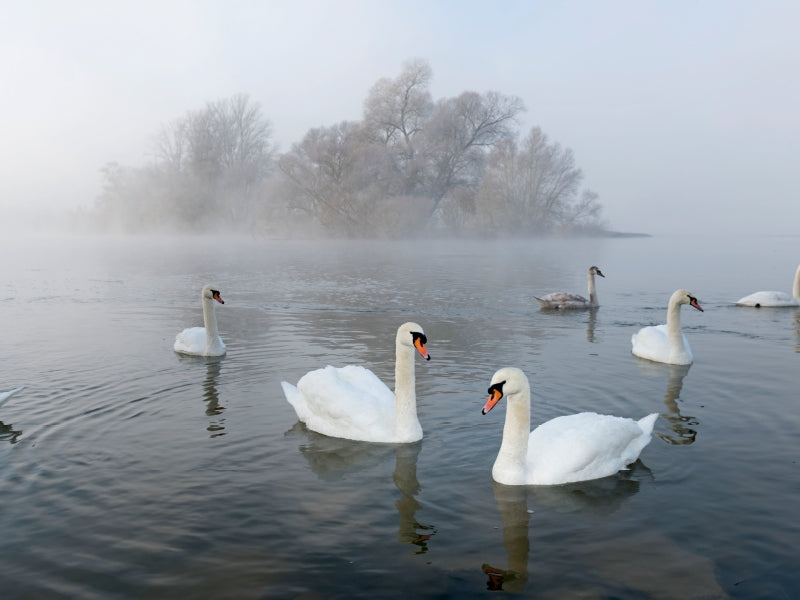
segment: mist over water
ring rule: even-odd
[[[484,598],[494,589],[540,597],[792,597],[800,592],[800,566],[794,550],[800,538],[794,506],[800,416],[795,409],[800,357],[800,310],[735,308],[733,301],[758,289],[790,291],[797,258],[798,237],[735,238],[683,236],[620,239],[598,238],[527,241],[318,241],[254,239],[220,236],[125,238],[100,237],[4,238],[0,244],[5,259],[0,283],[4,336],[0,391],[26,385],[0,408],[0,575],[4,597],[159,598],[427,597]],[[564,486],[511,488],[492,483],[491,470],[502,436],[504,408],[480,415],[491,375],[501,366],[520,366],[532,380],[532,426],[559,415],[588,410],[638,418],[659,411],[653,440],[630,470],[601,480]],[[396,446],[335,440],[304,429],[279,387],[325,365],[363,364],[393,386],[395,328],[408,319],[424,326],[432,361],[416,361],[418,409],[425,436],[418,444]],[[676,288],[689,288],[706,311],[682,310],[682,324],[696,360],[689,368],[652,363],[631,356],[630,336],[642,326],[665,322],[667,299]],[[217,359],[178,356],[171,350],[175,335],[185,327],[203,324],[198,292],[207,282],[216,285],[226,302],[215,311],[228,355]],[[597,282],[600,309],[567,313],[540,311],[533,296],[558,290],[586,294],[586,269],[594,263],[607,275]]]

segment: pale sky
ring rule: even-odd
[[[148,162],[153,137],[161,126],[209,102],[244,92],[261,105],[280,151],[286,151],[311,128],[362,118],[362,105],[371,86],[381,77],[396,77],[410,58],[425,58],[433,69],[433,99],[455,96],[467,90],[520,96],[527,108],[520,125],[521,134],[538,125],[552,140],[572,149],[586,186],[596,192],[612,229],[656,233],[740,232],[800,234],[800,3],[795,0],[578,0],[574,1],[298,0],[224,1],[0,0],[0,210],[7,216],[21,211],[46,212],[66,207],[91,206],[101,187],[100,167],[110,160],[137,167]]]

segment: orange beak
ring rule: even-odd
[[[425,344],[421,340],[421,338],[417,337],[414,340],[414,346],[421,356],[427,360],[431,358],[427,350]]]
[[[696,298],[691,298],[690,303],[691,306],[698,310],[702,312],[704,312],[703,308],[700,306]]]
[[[224,301],[223,301],[219,292],[215,291],[212,295],[215,300],[222,304],[224,304]]]
[[[482,414],[487,414],[499,401],[503,395],[499,388],[492,387],[490,390],[489,397],[482,410]]]

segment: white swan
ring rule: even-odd
[[[688,341],[681,331],[680,318],[680,308],[682,304],[687,304],[702,312],[704,311],[692,293],[683,289],[678,289],[672,295],[668,304],[666,325],[649,326],[641,329],[631,337],[633,354],[642,358],[664,363],[685,365],[693,363],[693,356]]]
[[[186,328],[176,336],[174,344],[174,351],[183,354],[205,356],[223,356],[226,352],[226,348],[219,335],[217,321],[214,306],[214,301],[224,304],[219,291],[214,289],[212,285],[206,285],[201,292],[201,300],[203,311],[204,327],[198,327]]]
[[[23,386],[4,392],[0,392],[0,407],[14,394],[25,388]]]
[[[791,296],[785,292],[771,291],[762,291],[753,293],[738,300],[735,305],[754,307],[758,308],[763,307],[795,307],[800,306],[800,267],[799,265],[795,274]]]
[[[658,413],[653,413],[639,420],[587,412],[558,417],[543,423],[530,432],[530,388],[528,378],[519,368],[506,367],[497,371],[492,378],[488,399],[482,411],[485,415],[505,396],[508,402],[501,446],[492,469],[492,477],[496,482],[507,485],[554,485],[596,479],[612,475],[636,460],[644,447],[648,445]]]
[[[605,277],[597,266],[591,266],[588,271],[587,278],[587,284],[589,296],[588,300],[580,295],[563,292],[550,293],[540,298],[534,296],[544,308],[561,309],[568,309],[595,308],[599,306],[595,285],[595,275]]]
[[[431,360],[426,348],[427,339],[421,326],[409,321],[398,328],[396,338],[395,387],[394,393],[371,371],[362,367],[350,365],[340,368],[330,366],[307,373],[298,382],[296,387],[284,381],[282,385],[286,398],[294,408],[300,421],[304,422],[309,429],[328,436],[371,442],[402,443],[418,441],[423,435],[416,408],[414,350],[427,360]]]

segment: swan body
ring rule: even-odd
[[[753,293],[738,300],[735,305],[754,307],[758,308],[763,307],[795,307],[800,306],[800,266],[798,266],[794,280],[792,294],[776,291],[762,291]]]
[[[416,408],[414,355],[415,349],[425,360],[431,360],[426,348],[427,339],[420,325],[408,321],[398,328],[396,338],[395,391],[391,391],[373,372],[360,366],[349,365],[341,368],[329,366],[306,373],[295,386],[285,381],[281,384],[287,400],[294,408],[300,421],[304,422],[309,429],[328,436],[369,442],[402,443],[419,441],[423,435]]]
[[[698,310],[703,311],[697,300],[690,291],[679,289],[674,292],[669,300],[666,325],[649,326],[641,329],[631,337],[633,355],[657,362],[672,364],[687,365],[693,363],[693,355],[687,339],[681,330],[680,321],[680,307],[684,304],[688,304]]]
[[[587,276],[587,284],[589,296],[588,300],[580,295],[563,292],[557,292],[548,294],[540,298],[535,296],[543,308],[560,309],[573,309],[594,308],[599,307],[595,284],[595,275],[605,277],[598,267],[593,266],[589,268]]]
[[[12,395],[24,389],[24,385],[20,387],[16,388],[9,391],[4,392],[0,392],[0,406],[6,402]]]
[[[489,412],[503,396],[508,402],[501,446],[492,469],[492,477],[496,482],[507,485],[555,485],[596,479],[613,475],[638,459],[641,452],[651,441],[652,431],[659,413],[653,413],[639,420],[587,412],[558,417],[543,423],[530,432],[530,389],[528,378],[520,369],[508,367],[497,371],[492,378],[488,399],[483,409],[483,414]]]
[[[219,335],[214,305],[214,301],[224,304],[219,291],[211,285],[205,285],[201,292],[201,302],[203,310],[204,327],[198,327],[186,328],[176,336],[174,344],[174,351],[183,354],[202,356],[223,356],[226,352],[226,348]]]

